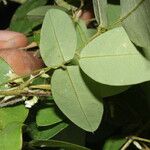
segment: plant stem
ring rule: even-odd
[[[137,8],[146,0],[141,0],[129,13],[124,16],[120,18],[115,22],[111,24],[108,28],[109,29],[113,28],[114,26],[122,22],[127,18],[135,11],[137,10]]]
[[[80,5],[79,10],[83,8],[82,7],[84,6],[84,0],[80,0]]]
[[[21,93],[22,96],[33,96],[46,97],[51,96],[51,92],[49,91],[38,90],[36,91],[29,91],[25,93]]]
[[[25,101],[26,99],[23,98],[23,96],[27,96],[27,97],[31,96],[46,97],[51,96],[51,93],[48,91],[41,91],[37,90],[39,91],[28,91],[26,94],[25,92],[20,94],[19,97],[17,97],[11,98],[5,101],[4,100],[0,101],[0,108],[3,107],[13,105],[17,103]]]
[[[32,42],[31,44],[25,47],[18,48],[18,50],[26,50],[35,48],[39,45],[35,42]]]
[[[1,91],[3,90],[0,91],[0,95],[9,96],[14,96],[12,95],[19,96],[50,96],[51,95],[50,91],[37,90],[35,91],[34,89],[34,91],[26,89],[21,89],[23,90],[18,89],[14,89],[12,90],[5,90]]]
[[[126,149],[133,141],[133,139],[131,139],[127,140],[127,141],[123,146],[121,149],[122,150],[126,150]]]
[[[4,103],[0,103],[0,108],[8,106],[15,104],[19,102],[21,102],[26,101],[22,98],[16,98],[12,100]]]
[[[33,85],[29,86],[29,88],[36,89],[51,90],[51,86],[48,84],[42,84],[40,85]]]
[[[7,1],[6,0],[2,0],[2,2],[5,4],[3,5],[7,5]]]
[[[21,93],[26,93],[28,91],[24,89],[22,90],[18,89],[14,89],[12,90],[2,90],[0,91],[0,95],[9,96],[16,95],[17,96],[23,94]]]
[[[132,139],[135,140],[145,142],[150,143],[150,140],[149,139],[139,138],[141,137],[132,136]]]
[[[138,137],[144,130],[150,127],[150,121],[146,123],[143,128],[138,131],[136,135],[137,136],[134,136],[128,137],[128,139],[126,143],[125,143],[121,149],[122,150],[128,149],[126,148],[130,146],[129,145],[134,141],[137,140],[150,143],[150,140]]]
[[[36,70],[29,74],[23,76],[19,76],[15,78],[9,80],[1,84],[0,83],[0,87],[4,85],[9,83],[10,82],[15,82],[13,81],[23,78],[21,79],[26,78],[34,74],[40,73],[41,71],[41,74],[39,75],[41,75],[47,72],[52,69],[56,69],[60,67],[61,66],[57,66],[55,67],[48,67]]]

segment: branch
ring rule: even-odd
[[[150,140],[138,137],[145,129],[150,128],[150,121],[146,123],[142,129],[138,130],[138,131],[136,135],[136,136],[127,137],[128,140],[127,141],[122,147],[121,150],[125,150],[129,147],[132,142],[137,141],[141,141],[145,142],[150,143]]]
[[[20,102],[26,101],[26,98],[25,97],[35,96],[38,97],[47,97],[51,96],[51,92],[47,91],[39,90],[34,91],[28,90],[30,91],[20,91],[20,95],[16,96],[8,96],[8,98],[5,97],[5,98],[0,101],[0,107],[3,107],[13,105]]]
[[[13,105],[17,103],[25,101],[23,98],[16,98],[12,100],[4,103],[0,103],[0,108],[7,106]]]
[[[51,96],[51,92],[49,91],[37,90],[31,91],[33,90],[23,89],[19,90],[21,89],[14,89],[12,90],[6,90],[0,91],[0,95],[9,96],[15,96],[13,95],[18,96]]]

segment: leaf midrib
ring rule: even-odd
[[[90,123],[90,121],[89,121],[87,116],[86,113],[85,113],[81,103],[80,104],[80,100],[78,99],[80,99],[78,95],[78,93],[75,87],[70,75],[68,69],[66,69],[66,71],[70,80],[70,82],[74,90],[75,96],[76,94],[77,102],[78,102],[80,107],[82,111],[84,116],[85,116],[85,120],[86,119],[88,124],[91,129],[92,132],[93,130],[93,129]]]
[[[138,54],[134,54],[130,53],[129,54],[125,54],[111,55],[98,55],[88,56],[84,56],[82,57],[81,55],[80,59],[85,59],[88,58],[86,59],[90,58],[88,59],[93,58],[106,57],[118,57],[131,56],[138,56]]]
[[[60,46],[59,41],[57,38],[56,34],[56,30],[55,32],[56,28],[55,30],[52,20],[51,12],[50,14],[49,12],[49,16],[50,20],[53,30],[54,35],[57,43],[60,54],[64,62],[65,62],[65,59],[63,55],[63,52]]]

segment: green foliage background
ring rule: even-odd
[[[14,106],[2,105],[3,100],[8,96],[16,96],[12,94],[7,95],[7,90],[5,85],[10,82],[7,75],[10,71],[10,67],[4,60],[0,59],[0,82],[1,86],[0,93],[1,96],[0,107],[0,149],[4,150],[37,149],[40,147],[62,148],[72,150],[85,150],[90,148],[97,149],[100,147],[104,150],[119,150],[121,147],[126,149],[136,147],[134,141],[139,142],[143,148],[149,146],[149,123],[150,103],[149,96],[150,64],[149,60],[150,40],[150,36],[149,32],[150,26],[150,8],[150,4],[149,0],[132,0],[132,3],[127,0],[121,0],[120,5],[114,5],[104,0],[93,0],[93,5],[97,26],[93,28],[87,28],[86,24],[77,15],[80,10],[80,1],[73,3],[70,1],[57,0],[50,5],[48,0],[27,0],[17,9],[10,22],[10,29],[27,35],[31,41],[36,41],[39,45],[39,50],[46,67],[40,70],[39,74],[35,75],[32,82],[30,82],[30,76],[21,77],[25,83],[29,82],[27,86],[37,85],[41,84],[50,85],[50,96],[40,96],[37,103],[29,110],[22,104],[18,103]],[[125,147],[123,145],[132,139],[131,144]],[[22,90],[27,89],[26,84],[24,84]],[[130,138],[133,134],[135,139]],[[85,6],[89,3],[85,1]],[[100,146],[98,141],[102,141]],[[93,132],[91,136],[89,132]],[[92,138],[96,139],[92,142]],[[130,139],[125,139],[126,136]],[[19,85],[16,89],[21,87]]]

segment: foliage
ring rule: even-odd
[[[79,1],[75,4],[71,1],[56,0],[53,5],[49,5],[48,0],[30,0],[25,2],[17,9],[10,22],[10,29],[30,35],[31,39],[39,44],[39,52],[46,66],[30,75],[12,78],[11,68],[4,60],[0,59],[0,108],[0,149],[5,150],[18,150],[22,148],[31,149],[46,148],[51,147],[73,150],[88,150],[81,141],[86,141],[84,136],[75,143],[72,137],[82,133],[87,134],[90,132],[100,134],[106,142],[103,148],[105,150],[113,149],[117,150],[125,144],[125,150],[130,146],[129,140],[137,147],[135,141],[142,147],[148,147],[150,142],[147,135],[144,137],[145,130],[149,132],[149,112],[150,108],[149,95],[150,67],[149,57],[150,43],[149,31],[150,27],[149,14],[149,8],[150,4],[149,0],[134,0],[130,3],[129,0],[121,0],[121,5],[112,5],[103,0],[93,0],[93,5],[97,26],[89,30],[84,21],[80,19],[80,12],[87,3],[82,6],[84,1]],[[107,130],[111,125],[118,130],[123,129],[119,134],[119,138],[107,139],[112,135],[111,131]],[[71,131],[74,133],[65,138],[68,133],[64,131],[74,124],[79,132]],[[145,93],[143,97],[138,96],[135,98],[131,92],[138,89],[140,94]],[[132,138],[132,133],[136,136],[143,136],[143,138],[136,137]],[[33,107],[29,110],[25,106],[29,106]],[[126,136],[131,136],[127,141]],[[98,132],[104,128],[105,130]],[[106,124],[110,121],[112,123]]]

